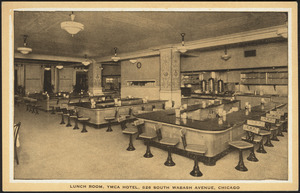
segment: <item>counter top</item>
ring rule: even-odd
[[[97,102],[96,104],[96,108],[91,108],[91,104],[90,102],[74,103],[69,104],[69,105],[77,107],[81,107],[90,109],[94,110],[107,109],[105,108],[118,107],[128,106],[137,105],[145,105],[158,102],[165,102],[168,100],[148,100],[148,102],[146,103],[135,103],[131,104],[129,103],[123,104],[120,106],[115,106],[115,104],[113,100],[109,100],[111,101],[107,101]],[[121,102],[130,101],[132,100],[133,101],[137,99],[122,99]]]
[[[222,102],[222,104],[218,103],[220,104],[214,104],[210,105],[205,108],[202,107],[202,104],[198,104],[190,105],[186,108],[188,109],[181,110],[181,112],[185,112],[194,111],[200,109],[207,109],[217,107],[224,104],[227,104],[239,102],[239,100],[232,100],[234,101],[223,99]]]
[[[277,103],[266,103],[263,111],[260,106],[253,107],[249,115],[245,115],[245,109],[227,114],[227,119],[225,123],[220,125],[218,123],[218,118],[211,119],[202,121],[198,120],[187,119],[177,118],[175,116],[175,110],[173,109],[164,111],[160,111],[141,114],[136,115],[137,119],[138,118],[155,121],[178,126],[186,127],[198,130],[209,131],[213,131],[215,132],[220,131],[224,131],[234,126],[238,126],[243,124],[248,119],[258,119],[267,112],[275,108],[275,105],[280,105]]]
[[[238,94],[235,96],[240,96],[255,97],[264,97],[265,98],[278,97],[279,95],[263,94],[265,95],[255,95],[251,93],[244,93],[242,94]]]

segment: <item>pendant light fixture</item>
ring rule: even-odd
[[[231,55],[228,55],[227,52],[227,48],[225,45],[224,55],[221,56],[221,60],[222,59],[225,61],[229,60],[231,57]]]
[[[51,69],[52,68],[48,65],[44,68],[46,71],[50,71]]]
[[[182,41],[182,45],[177,48],[178,51],[182,53],[185,53],[187,50],[184,45],[184,39],[185,33],[181,33]]]
[[[85,53],[85,57],[84,55],[85,59],[82,63],[84,66],[87,66],[91,63],[90,60],[87,59],[87,55]]]
[[[118,62],[120,59],[120,57],[117,57],[117,48],[116,47],[114,48],[115,54],[111,59],[115,62]]]
[[[56,68],[60,70],[61,69],[63,69],[63,65],[57,65]]]
[[[25,46],[21,47],[18,47],[17,50],[21,52],[23,54],[27,54],[33,51],[32,50],[32,49],[28,47],[27,46],[27,41],[28,35],[24,35],[24,44],[23,45]]]
[[[61,23],[61,28],[67,31],[68,33],[72,35],[72,37],[79,32],[83,30],[84,30],[84,25],[78,22],[74,22],[75,16],[72,11],[72,14],[70,14],[71,20],[72,21],[66,21]]]

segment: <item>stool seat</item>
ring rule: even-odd
[[[262,139],[262,137],[260,136],[256,136],[253,140],[253,142],[257,143],[261,143],[260,142]],[[248,140],[246,136],[244,136],[240,138],[243,140],[246,141]]]
[[[131,134],[132,135],[138,133],[137,129],[135,128],[127,128],[122,131],[124,134]]]
[[[270,135],[271,135],[271,132],[269,131],[264,130],[260,130],[259,135],[263,136]]]
[[[77,119],[80,121],[89,121],[90,118],[82,117]]]
[[[131,116],[127,114],[120,114],[120,118],[121,117],[129,118]]]
[[[113,116],[109,117],[107,117],[103,118],[107,121],[110,121],[115,119],[115,117]]]
[[[186,148],[184,149],[190,152],[192,152],[202,154],[206,153],[207,149],[208,148],[204,145],[194,144],[187,144]]]
[[[272,126],[270,129],[270,131],[273,131],[279,129],[275,126]]]
[[[63,115],[68,116],[70,116],[70,113],[63,113]]]
[[[160,143],[166,145],[172,146],[176,146],[179,142],[179,139],[175,138],[164,138],[160,140]]]
[[[70,118],[77,118],[77,116],[75,115],[70,115]]]
[[[139,135],[140,138],[149,139],[154,139],[156,136],[156,134],[151,134],[143,133]]]
[[[229,144],[230,145],[236,148],[241,149],[245,149],[252,148],[254,145],[244,141],[230,141]]]

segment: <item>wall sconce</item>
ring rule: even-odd
[[[117,48],[116,47],[114,48],[115,54],[113,57],[110,58],[115,62],[118,62],[120,59],[120,57],[117,57]]]
[[[224,55],[221,56],[221,60],[222,59],[225,61],[229,60],[231,57],[231,55],[228,55],[227,52],[227,48],[225,45]]]
[[[185,53],[187,50],[184,45],[184,39],[185,33],[181,33],[182,41],[182,45],[178,47],[177,48],[178,51],[182,53]]]
[[[138,61],[134,59],[129,60],[130,62],[130,63],[134,64]]]

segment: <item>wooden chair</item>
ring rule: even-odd
[[[278,126],[278,131],[277,136],[279,136],[284,137],[283,132],[282,134],[283,128],[283,127],[285,123],[288,120],[285,120],[284,112],[280,111],[270,111],[270,115],[275,118],[278,119],[277,123],[275,124],[277,128]]]
[[[264,122],[249,120],[246,122],[252,125],[244,124],[243,126],[243,130],[246,131],[246,138],[242,137],[242,140],[244,140],[253,144],[259,144],[259,146],[256,152],[261,153],[267,153],[264,148],[263,139],[265,136],[267,137],[271,135],[271,132],[264,130],[263,130],[257,126],[261,126],[265,124]],[[253,160],[250,161],[259,161],[255,158],[255,155],[254,154]],[[255,124],[256,121],[259,124]],[[256,126],[251,126],[254,125]]]
[[[194,144],[187,144],[186,135],[186,130],[187,129],[183,128],[180,130],[181,136],[181,138],[184,150],[185,150],[194,157],[194,165],[193,170],[189,174],[195,177],[200,177],[203,175],[199,168],[198,159],[199,156],[203,156],[207,151],[207,149],[206,145]]]
[[[175,163],[172,159],[172,149],[179,143],[179,139],[178,138],[162,137],[161,130],[162,125],[158,125],[158,127],[156,127],[157,137],[159,143],[166,146],[168,151],[168,155],[167,159],[164,164],[164,165],[169,166],[174,166],[175,164]]]
[[[282,107],[274,109],[276,110],[276,111],[281,113],[281,116],[283,113],[282,119],[281,121],[283,126],[282,127],[282,132],[287,132],[288,124],[288,107],[289,106],[285,105]]]
[[[112,132],[113,131],[111,127],[111,122],[115,120],[117,118],[118,112],[118,108],[114,110],[114,115],[109,115],[104,117],[104,120],[108,122],[108,127],[106,131],[107,132]]]
[[[144,121],[142,120],[138,120],[134,121],[133,125],[130,127],[125,128],[122,132],[124,133],[122,134],[126,134],[130,135],[129,141],[129,145],[127,149],[127,151],[134,151],[135,149],[132,142],[132,136],[138,133],[138,126],[143,125],[144,123]]]
[[[277,137],[277,133],[276,133],[278,129],[278,127],[276,127],[276,121],[277,123],[276,119],[268,116],[267,115],[266,113],[266,117],[262,116],[261,119],[261,121],[267,122],[269,124],[266,124],[266,129],[271,132],[272,138],[271,136],[271,140],[275,141],[279,141],[279,139]]]
[[[19,140],[19,131],[21,124],[21,122],[16,123],[18,124],[14,124],[14,158],[19,166],[19,161],[17,151],[17,147],[21,146],[20,145]]]
[[[153,157],[153,153],[152,155],[150,148],[150,144],[151,140],[155,139],[157,136],[158,138],[157,133],[157,129],[158,125],[154,125],[152,132],[148,132],[148,133],[145,132],[140,134],[139,137],[139,138],[144,140],[146,144],[147,148],[146,146],[146,153],[144,155],[145,158],[149,158]]]

